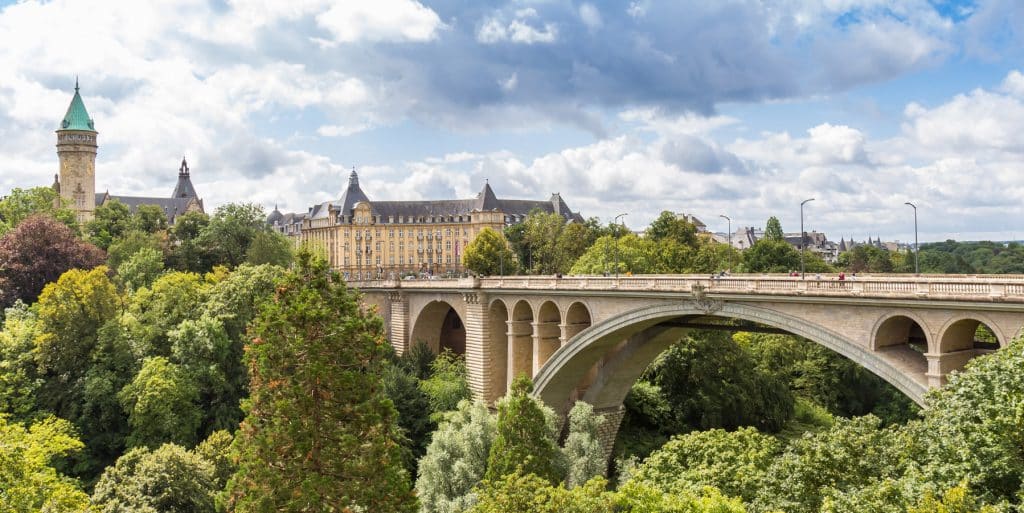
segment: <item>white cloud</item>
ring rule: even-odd
[[[318,24],[331,32],[336,41],[347,43],[362,41],[428,41],[436,38],[438,33],[444,26],[436,12],[415,0],[345,0],[333,4],[329,9],[316,17]]]
[[[502,42],[509,42],[530,45],[540,43],[549,44],[556,41],[558,34],[557,26],[553,23],[544,23],[541,28],[534,27],[527,20],[537,18],[537,12],[533,7],[516,11],[514,19],[507,24],[498,17],[490,17],[484,20],[477,30],[476,37],[477,41],[484,44],[494,44]]]

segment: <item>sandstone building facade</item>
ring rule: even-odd
[[[354,169],[340,198],[310,207],[306,213],[281,213],[276,207],[267,219],[270,225],[299,244],[305,243],[323,249],[331,266],[350,279],[388,278],[411,274],[439,275],[464,272],[461,258],[464,250],[485,227],[501,231],[506,226],[522,222],[534,210],[561,215],[569,222],[583,222],[582,216],[571,211],[557,192],[546,201],[498,199],[488,183],[475,198],[466,199],[423,201],[371,201],[360,187],[357,173]]]
[[[53,188],[75,213],[80,224],[92,220],[97,207],[112,201],[118,201],[128,206],[133,213],[140,205],[154,205],[161,208],[171,224],[180,215],[191,211],[204,212],[203,204],[190,180],[190,171],[184,157],[179,168],[178,181],[170,197],[142,197],[113,195],[108,192],[97,193],[95,185],[98,143],[94,120],[89,116],[79,91],[79,86],[76,80],[75,93],[57,132],[57,150],[59,161],[59,172],[54,178]]]

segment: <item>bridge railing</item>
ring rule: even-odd
[[[1024,275],[973,276],[943,275],[914,276],[908,275],[879,275],[852,277],[840,281],[837,275],[825,275],[802,278],[779,274],[759,275],[710,276],[706,275],[652,275],[609,277],[603,276],[514,276],[479,278],[353,281],[349,285],[362,289],[472,289],[519,290],[606,291],[672,292],[691,293],[696,285],[708,293],[731,294],[843,296],[898,297],[926,297],[973,300],[989,300],[998,299],[1024,302]]]

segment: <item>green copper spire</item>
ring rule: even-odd
[[[79,92],[78,80],[76,76],[75,94],[61,123],[60,130],[80,130],[95,131],[94,122],[89,116]]]

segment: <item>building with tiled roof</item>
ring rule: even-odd
[[[464,269],[461,263],[462,251],[486,227],[501,231],[506,226],[522,222],[533,211],[558,214],[570,222],[583,222],[581,215],[572,211],[557,192],[547,200],[499,199],[488,183],[474,198],[464,199],[417,201],[371,201],[360,187],[357,173],[354,169],[339,199],[324,202],[310,207],[306,213],[282,213],[276,207],[268,217],[268,223],[298,243],[308,243],[324,248],[331,266],[352,278],[386,277],[425,272],[430,274],[461,273]]]
[[[162,208],[170,224],[183,213],[194,211],[203,212],[203,201],[198,196],[190,178],[190,171],[184,157],[179,169],[178,180],[172,194],[167,197],[146,197],[113,195],[109,192],[95,193],[95,164],[98,147],[94,120],[89,115],[79,92],[79,86],[76,79],[75,93],[57,132],[57,149],[60,166],[59,172],[54,178],[53,188],[75,213],[78,221],[83,223],[92,219],[96,208],[112,201],[118,201],[126,205],[133,213],[140,205],[153,205]]]

